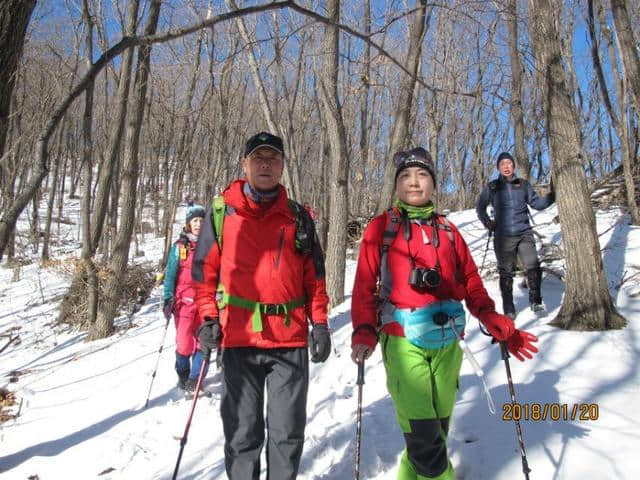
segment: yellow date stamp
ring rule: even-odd
[[[599,407],[598,403],[576,403],[572,405],[565,403],[516,403],[505,403],[501,406],[503,411],[502,416],[503,421],[567,421],[595,421],[599,419]]]

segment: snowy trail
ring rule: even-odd
[[[23,268],[21,282],[11,283],[11,272],[0,268],[0,333],[19,326],[20,344],[12,345],[1,354],[0,379],[24,401],[20,417],[0,425],[0,478],[22,480],[36,474],[41,479],[161,479],[171,479],[190,405],[175,389],[173,325],[169,326],[147,410],[143,408],[166,322],[158,310],[160,298],[157,289],[133,319],[131,329],[125,316],[119,320],[120,331],[108,339],[87,343],[83,333],[54,326],[56,307],[67,280],[59,274],[30,265]],[[619,212],[599,212],[598,227],[610,287],[618,306],[630,323],[624,331],[581,333],[559,331],[546,325],[562,302],[562,284],[554,275],[544,275],[543,294],[548,312],[540,318],[527,311],[527,290],[514,289],[519,326],[539,336],[541,353],[525,364],[511,358],[517,400],[524,405],[554,405],[571,413],[573,405],[598,405],[597,418],[529,420],[521,420],[532,479],[637,479],[640,475],[636,454],[640,446],[640,415],[634,406],[640,401],[640,327],[635,319],[640,318],[640,288],[631,281],[619,286],[624,271],[632,272],[640,251],[640,229],[618,221]],[[448,444],[460,480],[512,480],[524,477],[513,423],[502,419],[508,396],[504,366],[497,347],[490,345],[471,318],[465,339],[481,366],[496,407],[496,415],[490,415],[480,382],[468,361],[464,360]],[[350,361],[350,298],[333,310],[331,321],[336,351],[325,364],[311,365],[306,438],[299,479],[304,480],[353,479],[357,401],[356,366]],[[362,420],[361,479],[393,479],[404,444],[387,391],[380,353],[378,348],[366,364]],[[220,375],[213,366],[204,385],[215,393],[211,398],[199,398],[180,469],[180,479],[225,479],[222,425],[219,415]],[[487,238],[471,210],[450,215],[469,243],[477,263],[481,262]],[[560,238],[559,227],[551,222],[555,208],[534,217],[546,242]],[[492,248],[486,258],[486,286],[493,299],[499,299]],[[148,259],[157,258],[162,247],[160,240],[143,245]],[[349,261],[346,276],[347,294],[352,286],[355,264]],[[17,383],[9,383],[9,373],[19,371]]]

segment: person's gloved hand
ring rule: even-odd
[[[221,330],[219,320],[218,318],[205,317],[204,321],[201,326],[197,330],[197,336],[200,346],[200,351],[208,358],[210,355],[212,350],[217,350],[219,346],[221,337]]]
[[[512,353],[519,361],[524,361],[525,357],[529,359],[533,358],[533,354],[537,353],[538,349],[534,346],[532,342],[537,342],[538,338],[534,335],[522,330],[516,330],[507,340],[507,347],[510,353]]]
[[[362,324],[355,328],[352,334],[352,353],[351,358],[356,363],[365,360],[370,357],[373,352],[378,341],[378,335],[374,327],[368,324]]]
[[[511,337],[516,331],[514,323],[509,317],[495,312],[487,313],[480,319],[485,326],[490,334],[498,341],[505,341]]]
[[[495,231],[496,227],[496,223],[494,220],[490,219],[487,222],[486,227],[488,230],[492,232]]]
[[[169,321],[172,315],[174,306],[174,300],[173,298],[169,298],[164,301],[163,310],[164,315],[166,320]]]
[[[329,356],[331,349],[331,342],[328,328],[326,324],[314,324],[311,333],[311,361],[315,363],[324,362]]]

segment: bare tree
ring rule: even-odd
[[[517,0],[508,0],[506,19],[509,32],[509,52],[511,71],[511,113],[514,131],[515,147],[516,158],[519,166],[520,174],[523,178],[528,179],[530,172],[530,167],[528,154],[525,145],[525,135],[524,116],[522,104],[522,72],[523,68],[518,47],[518,18]]]
[[[409,137],[410,126],[409,122],[420,63],[424,37],[429,19],[427,15],[427,0],[418,0],[417,8],[412,17],[412,22],[409,32],[409,45],[404,68],[409,71],[410,75],[403,76],[400,82],[395,114],[389,142],[388,151],[392,153],[406,147]],[[377,208],[378,213],[385,210],[390,204],[394,187],[392,174],[394,169],[392,162],[387,162],[384,171],[384,177]]]
[[[537,66],[544,81],[542,85],[548,142],[552,159],[552,173],[558,194],[557,199],[559,213],[563,229],[563,239],[566,262],[566,288],[561,308],[552,325],[571,330],[598,330],[624,327],[626,321],[615,309],[608,290],[596,229],[595,220],[584,170],[577,116],[565,74],[561,52],[559,25],[562,12],[549,0],[528,0],[531,23],[531,39]]]
[[[330,163],[329,186],[329,223],[327,245],[327,290],[333,306],[344,301],[344,279],[347,235],[346,230],[348,210],[348,157],[346,141],[346,133],[338,91],[339,55],[339,31],[335,26],[327,25],[324,31],[322,44],[323,62],[319,75],[320,96],[322,107],[321,111],[327,130]],[[340,18],[340,0],[328,0],[326,5],[328,18],[337,23]]]
[[[593,0],[588,0],[588,22],[589,32],[592,44],[592,59],[597,80],[600,87],[601,95],[607,112],[619,137],[627,201],[633,224],[640,225],[640,215],[635,198],[635,188],[632,170],[632,154],[628,129],[627,109],[625,105],[626,92],[624,88],[627,82],[624,74],[618,76],[616,83],[617,96],[620,100],[620,118],[614,109],[608,89],[599,53],[599,43],[596,26]],[[614,71],[618,71],[615,55],[613,51],[613,43],[610,38],[609,45],[610,56]],[[603,9],[599,8],[600,18],[604,15]],[[605,26],[604,18],[600,23]]]
[[[619,45],[622,62],[626,71],[626,76],[631,87],[636,111],[640,113],[640,55],[638,52],[637,42],[634,35],[631,19],[626,4],[626,0],[610,0],[612,13],[619,41]]]
[[[91,198],[93,174],[93,147],[92,132],[94,89],[94,81],[87,85],[85,92],[84,112],[82,124],[83,151],[82,160],[84,165],[83,182],[83,190],[81,202],[82,236],[82,249],[81,256],[87,280],[88,292],[88,306],[87,319],[89,324],[93,323],[96,317],[99,291],[97,272],[93,259],[91,231]],[[86,30],[85,50],[87,70],[91,67],[93,54],[93,41],[94,21],[87,0],[82,1],[82,15]]]
[[[253,42],[247,30],[244,18],[239,16],[236,20],[237,27],[244,41],[247,45],[247,56],[251,70],[255,88],[258,93],[260,105],[266,123],[270,131],[283,136],[286,132],[279,128],[273,106],[269,100],[265,84],[261,75],[259,66],[253,46]],[[295,175],[296,169],[292,162],[297,161],[293,145],[289,138],[285,145],[287,157],[284,167],[284,182],[291,190],[291,196],[294,198],[300,198],[300,189],[299,185],[300,181]],[[239,8],[234,0],[227,0],[227,4],[236,11]]]
[[[31,14],[36,4],[36,0],[6,0],[0,3],[0,167],[1,165],[7,133],[11,99],[15,83],[15,75],[22,53],[24,41]],[[0,168],[0,188],[2,185],[2,172]]]
[[[150,67],[151,45],[144,45],[139,48],[136,73],[133,86],[134,92],[132,105],[129,113],[124,146],[125,150],[123,167],[121,199],[121,217],[120,226],[115,240],[114,251],[107,268],[107,276],[104,289],[104,297],[99,308],[96,322],[90,327],[89,340],[103,338],[111,334],[113,330],[113,323],[122,294],[120,285],[127,265],[129,252],[135,217],[136,197],[136,190],[139,171],[139,163],[138,152]],[[162,0],[152,0],[144,33],[146,35],[153,35],[156,31]]]

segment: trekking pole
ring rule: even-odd
[[[358,362],[358,374],[357,378],[358,392],[357,421],[356,436],[355,459],[355,480],[359,480],[360,476],[359,468],[360,464],[360,448],[361,438],[362,416],[362,400],[364,380],[364,358]]]
[[[164,332],[162,337],[162,341],[159,348],[155,367],[151,379],[145,404],[143,409],[146,409],[149,403],[150,395],[152,387],[157,371],[161,355],[166,338],[167,333],[170,320],[171,319],[167,319],[164,328]],[[162,301],[160,304],[160,312],[162,312]]]
[[[333,333],[333,329],[332,329],[328,319],[327,320],[327,325],[330,337],[330,341],[332,346],[333,346],[333,352],[336,357],[340,357],[340,354],[337,349],[337,346],[334,340]]]
[[[522,462],[522,468],[526,480],[529,480],[529,474],[531,470],[528,465],[525,449],[524,441],[520,424],[519,419],[517,421],[514,416],[515,427],[520,449],[520,451]],[[506,342],[502,341],[500,343],[502,358],[504,360],[505,364],[512,406],[516,404],[514,385],[512,379],[510,366],[508,358],[509,358],[509,354]]]
[[[202,382],[209,363],[209,353],[205,358],[201,366],[197,382],[195,389],[194,396],[190,412],[180,444],[180,448],[172,479],[172,480],[176,480],[184,448],[187,442],[188,434],[199,394]]]
[[[479,272],[480,276],[484,267],[485,261],[489,246],[491,238],[493,234],[493,230],[489,230],[489,233],[483,257],[482,263]]]

